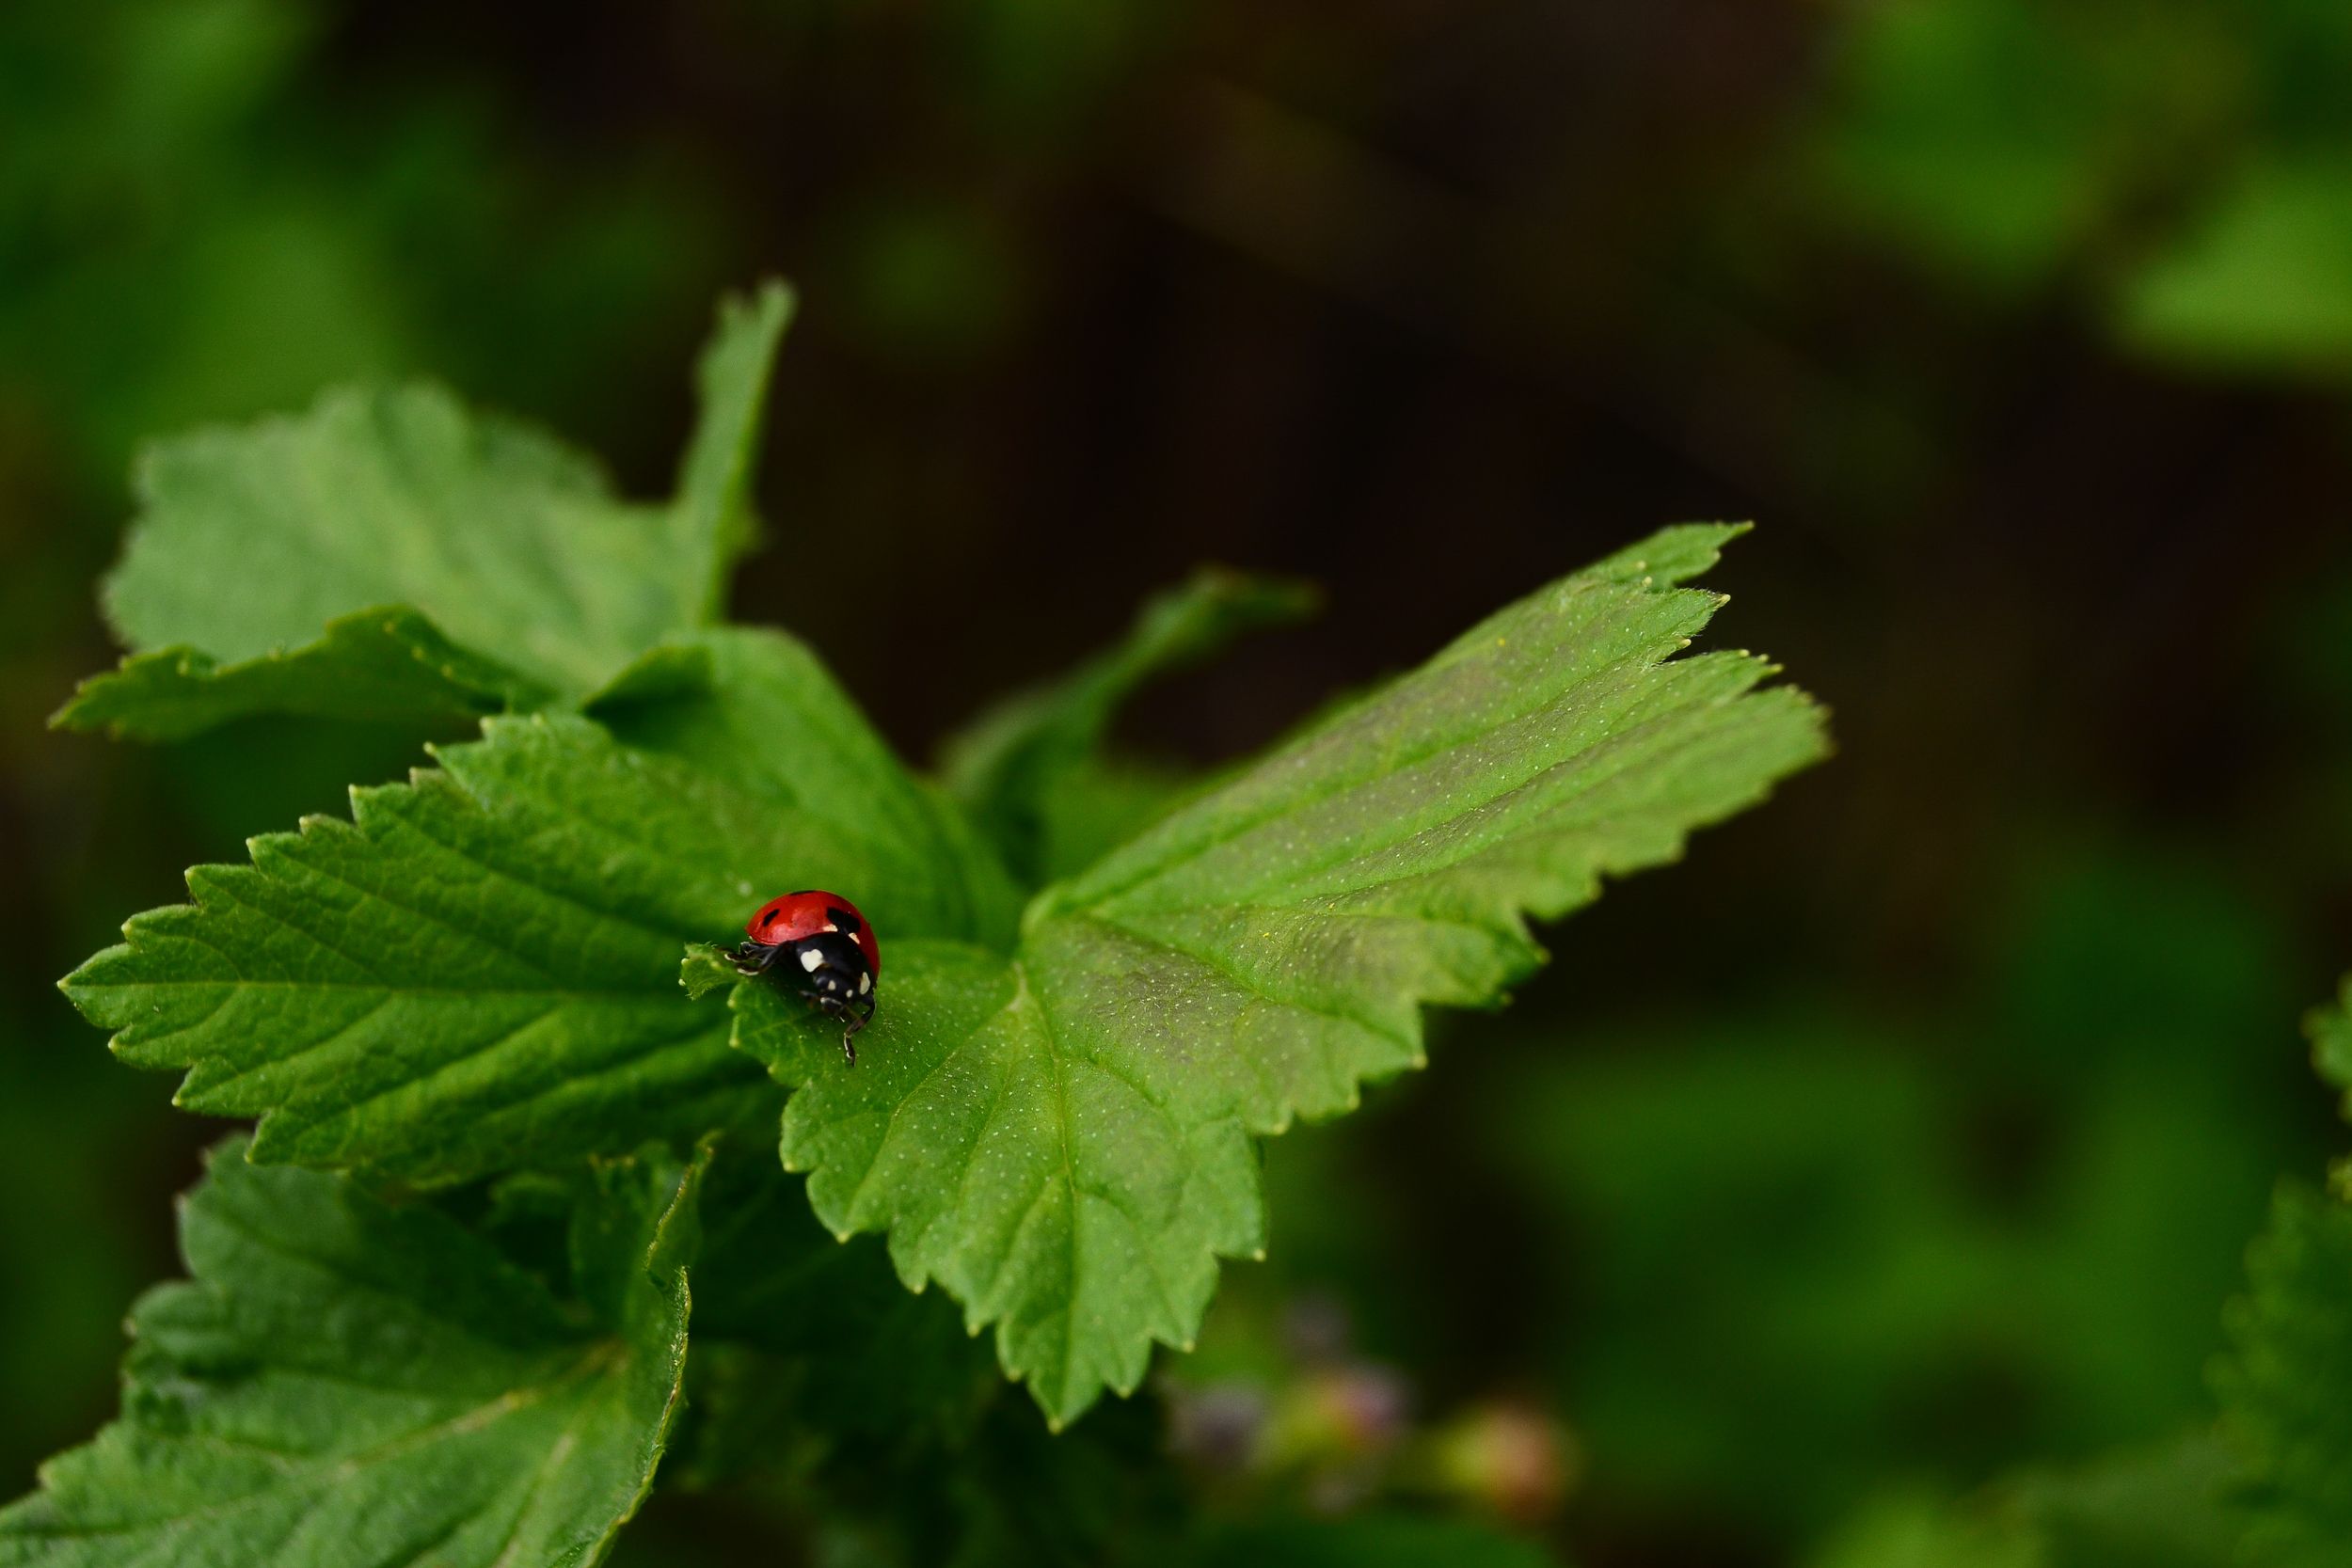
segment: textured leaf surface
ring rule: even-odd
[[[594,1562],[646,1492],[676,1408],[685,1353],[695,1173],[665,1162],[607,1168],[573,1232],[581,1276],[613,1282],[569,1302],[443,1214],[425,1207],[390,1208],[345,1178],[249,1166],[232,1141],[182,1212],[182,1243],[194,1280],[155,1290],[135,1308],[121,1418],[93,1443],[51,1462],[40,1492],[0,1513],[0,1563],[76,1568],[120,1564],[347,1568],[425,1561],[452,1567]]]
[[[2342,1562],[2352,1533],[2352,1208],[2306,1190],[2289,1188],[2278,1195],[2269,1225],[2249,1253],[2248,1293],[2228,1313],[2231,1352],[2216,1373],[2227,1433],[2237,1461],[2237,1492],[2253,1515],[2247,1541],[2249,1561],[2293,1568]]]
[[[755,905],[780,888],[818,884],[854,890],[885,931],[1000,940],[1010,920],[1010,888],[948,811],[905,774],[804,648],[775,634],[714,631],[660,661],[703,673],[706,683],[645,703],[615,700],[602,723],[571,715],[497,720],[405,784],[353,791],[354,821],[311,817],[299,832],[252,840],[250,865],[197,867],[187,879],[195,903],[135,916],[121,945],[96,956],[63,985],[133,1064],[189,1069],[178,1102],[215,1115],[261,1117],[256,1159],[382,1169],[419,1180],[450,1180],[721,1123],[757,1074],[727,1047],[726,1019],[691,1005],[675,984],[680,942],[730,937]]]
[[[472,411],[429,385],[332,392],[304,416],[198,433],[151,448],[136,477],[141,512],[105,596],[112,620],[135,654],[121,669],[86,682],[56,721],[149,738],[171,738],[243,714],[265,711],[393,719],[459,717],[580,697],[661,640],[703,624],[716,610],[727,568],[750,539],[747,490],[768,372],[789,309],[789,293],[773,284],[747,302],[728,302],[701,368],[702,418],[681,469],[679,496],[668,508],[622,501],[592,463],[534,428]]]
[[[1235,637],[1255,628],[1297,619],[1312,610],[1316,596],[1307,585],[1212,568],[1147,603],[1123,642],[1051,686],[1012,698],[982,717],[946,749],[944,773],[947,785],[993,839],[1015,872],[1037,883],[1082,867],[1056,852],[1073,840],[1089,844],[1104,835],[1094,824],[1082,822],[1074,834],[1061,821],[1067,814],[1092,815],[1113,800],[1153,814],[1171,798],[1167,792],[1119,791],[1104,772],[1100,751],[1119,706],[1152,679],[1208,657]]]
[[[945,1283],[976,1326],[994,1323],[1001,1360],[1059,1421],[1142,1378],[1152,1341],[1188,1344],[1216,1282],[1216,1257],[1260,1251],[1264,1232],[1252,1136],[1353,1107],[1361,1083],[1420,1064],[1422,1005],[1487,1005],[1541,958],[1524,922],[1562,915],[1597,895],[1601,879],[1674,858],[1687,831],[1752,804],[1778,778],[1822,753],[1820,716],[1801,692],[1758,687],[1770,667],[1741,654],[1674,658],[1721,601],[1671,585],[1706,568],[1729,529],[1674,530],[1501,612],[1402,681],[1331,714],[1270,757],[1032,903],[1014,958],[963,942],[894,942],[879,1016],[849,1069],[832,1035],[770,985],[736,986],[737,1041],[797,1091],[785,1111],[782,1152],[835,1231],[886,1230],[902,1278]],[[729,978],[707,954],[688,960],[689,987],[707,990]]]

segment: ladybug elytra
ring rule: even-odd
[[[874,992],[881,967],[879,946],[869,925],[851,902],[836,894],[821,890],[803,890],[784,895],[762,906],[746,925],[748,939],[727,954],[740,973],[751,975],[774,971],[806,1001],[844,1025],[843,1049],[850,1064],[856,1062],[853,1037],[872,1019],[877,1006]]]

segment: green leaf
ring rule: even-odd
[[[702,414],[684,459],[678,483],[675,524],[690,583],[698,580],[705,586],[699,619],[708,623],[721,617],[730,568],[756,541],[750,492],[771,365],[796,303],[790,288],[779,281],[769,281],[748,299],[723,299],[717,328],[697,367]]]
[[[1011,920],[1010,888],[946,806],[906,776],[811,655],[779,634],[715,631],[648,660],[648,668],[699,671],[705,682],[660,698],[612,699],[602,722],[570,715],[497,720],[405,784],[353,791],[354,821],[310,817],[298,832],[253,839],[250,866],[199,866],[187,878],[195,903],[135,916],[121,945],[98,955],[63,983],[68,995],[134,1065],[189,1069],[177,1102],[206,1114],[260,1117],[255,1159],[378,1169],[421,1181],[448,1181],[714,1126],[756,1085],[755,1069],[727,1050],[727,1020],[690,1003],[675,985],[680,943],[728,936],[761,900],[782,888],[819,884],[851,893],[886,932],[1004,941]]]
[[[324,638],[296,649],[226,666],[186,646],[128,657],[116,671],[89,678],[52,721],[62,728],[106,731],[119,738],[162,741],[180,739],[230,720],[262,713],[417,725],[543,706],[554,698],[550,689],[453,644],[425,617],[401,606],[358,612],[328,623]]]
[[[711,630],[653,651],[591,701],[592,715],[625,746],[696,771],[712,788],[744,798],[744,821],[708,824],[698,836],[711,859],[759,869],[762,861],[744,852],[776,842],[774,859],[801,868],[796,882],[775,863],[749,879],[761,900],[787,887],[827,886],[855,898],[883,931],[1009,946],[1015,936],[1020,894],[961,815],[931,786],[913,779],[813,652],[784,633],[736,628]],[[737,929],[751,911],[739,908],[728,924]]]
[[[622,501],[595,465],[533,427],[469,411],[440,388],[423,386],[330,392],[305,416],[190,435],[151,448],[137,473],[141,512],[105,595],[110,617],[134,654],[119,670],[86,681],[55,721],[144,738],[174,738],[237,716],[266,711],[410,721],[536,707],[585,696],[650,647],[707,621],[723,593],[725,571],[750,539],[747,488],[767,374],[790,306],[787,291],[771,284],[749,303],[727,303],[701,370],[704,413],[682,469],[678,499],[666,509]]]
[[[584,690],[671,631],[692,623],[697,604],[681,580],[660,510],[621,502],[595,465],[544,433],[500,417],[472,413],[441,388],[422,386],[330,392],[308,415],[183,436],[150,450],[138,474],[143,511],[105,595],[114,623],[135,648],[190,645],[230,664],[313,640],[328,621],[369,606],[414,605],[455,641],[560,689]]]
[[[2235,1522],[2219,1495],[2225,1454],[2211,1433],[2198,1433],[2162,1445],[2102,1457],[2088,1465],[2021,1473],[1956,1503],[1909,1487],[1889,1493],[1867,1504],[1807,1560],[1814,1568],[2229,1568],[2235,1560]]]
[[[2342,1110],[2352,1120],[2352,975],[2342,981],[2334,1003],[2313,1009],[2305,1020],[2305,1032],[2312,1042],[2314,1066],[2322,1078],[2347,1095]]]
[[[1825,82],[1810,168],[1839,238],[1883,238],[1959,283],[2013,298],[2043,285],[2115,233],[2139,198],[2145,169],[2179,163],[2179,145],[2208,119],[2217,93],[2233,91],[2233,72],[2245,71],[2249,26],[2226,27],[2218,14],[2198,6],[2133,7],[2091,12],[2017,0],[1917,0],[1857,10],[1844,33],[1831,80]]]
[[[735,986],[736,1041],[797,1091],[784,1113],[784,1162],[807,1172],[818,1215],[837,1233],[886,1229],[903,1280],[946,1284],[1056,1422],[1140,1381],[1152,1341],[1188,1345],[1215,1284],[1217,1257],[1260,1252],[1265,1235],[1252,1137],[1353,1107],[1361,1084],[1422,1063],[1421,1006],[1488,1006],[1541,959],[1525,918],[1557,918],[1597,895],[1602,879],[1672,860],[1689,831],[1747,806],[1825,747],[1819,712],[1793,689],[1756,689],[1771,667],[1742,654],[1674,658],[1722,601],[1671,584],[1704,568],[1734,529],[1673,530],[1493,616],[1413,674],[1330,714],[1271,756],[1031,904],[1013,959],[962,942],[889,941],[879,1018],[847,1069],[833,1035],[769,984]],[[706,990],[732,977],[707,952],[689,958],[686,983]]]
[[[1087,845],[1103,836],[1100,828],[1066,831],[1064,813],[1091,814],[1112,800],[1144,815],[1120,825],[1137,831],[1170,800],[1167,792],[1117,791],[1102,773],[1098,753],[1119,706],[1152,679],[1205,659],[1242,632],[1298,619],[1313,609],[1317,595],[1305,584],[1210,568],[1146,604],[1123,642],[1056,684],[1012,698],[984,715],[946,748],[942,773],[950,790],[992,837],[1015,873],[1035,883],[1083,868],[1056,851],[1072,839]]]
[[[2214,1377],[2224,1410],[2224,1430],[2236,1457],[2236,1491],[2254,1514],[2246,1537],[2251,1561],[2296,1566],[2340,1562],[2352,1531],[2352,1209],[2306,1190],[2289,1186],[2277,1196],[2268,1227],[2249,1251],[2248,1291],[2225,1317],[2232,1348]]]
[[[2352,162],[2332,149],[2323,158],[2277,156],[2257,159],[2231,186],[2217,193],[2185,235],[2151,258],[2133,276],[2117,309],[2122,332],[2141,347],[2207,367],[2248,373],[2274,371],[2341,378],[2352,365]]]
[[[1994,1500],[2010,1520],[2040,1536],[2049,1568],[2226,1568],[2235,1561],[2239,1521],[2226,1505],[2221,1492],[2227,1466],[2226,1449],[2209,1430],[2166,1443],[2112,1455],[2088,1465],[2025,1475],[1998,1490]]]
[[[1036,839],[1030,874],[1041,882],[1074,876],[1152,824],[1206,786],[1202,778],[1185,770],[1113,757],[1089,757],[1041,782],[1035,800]]]
[[[1005,1388],[986,1350],[964,1332],[960,1316],[940,1292],[912,1293],[899,1286],[882,1245],[870,1237],[840,1243],[815,1221],[801,1180],[783,1171],[766,1139],[722,1146],[710,1178],[706,1210],[713,1217],[695,1268],[696,1332],[762,1352],[755,1384],[736,1397],[755,1400],[799,1430],[886,1438],[898,1445],[924,1430],[955,1436],[966,1433],[987,1396]]]
[[[1089,1568],[1120,1564],[1174,1568],[1185,1562],[1193,1512],[1180,1470],[1168,1463],[1166,1414],[1148,1397],[1104,1412],[1079,1431],[1052,1434],[1001,1380],[992,1380],[997,1392],[973,1428],[946,1435],[922,1431],[831,1446],[807,1477],[810,1510],[821,1523],[809,1558],[823,1562],[937,1565],[941,1568]]]
[[[134,1308],[121,1417],[94,1441],[44,1467],[42,1491],[0,1513],[0,1564],[65,1568],[157,1562],[347,1568],[394,1561],[466,1565],[595,1562],[646,1494],[676,1411],[686,1347],[687,1279],[699,1169],[651,1159],[603,1169],[573,1228],[585,1301],[565,1302],[480,1238],[428,1206],[390,1207],[348,1179],[250,1166],[234,1140],[215,1152],[209,1178],[182,1209],[182,1244],[194,1280],[157,1289]]]

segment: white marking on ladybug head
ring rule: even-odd
[[[858,988],[861,995],[870,990],[872,986],[872,977],[870,973],[864,973],[860,974]]]
[[[800,956],[804,970],[813,973],[821,967],[825,961],[821,953],[812,947],[803,950]]]
[[[822,929],[828,933],[837,933],[839,928],[837,925],[829,921]]]

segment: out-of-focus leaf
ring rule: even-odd
[[[1211,782],[1179,768],[1112,757],[1089,757],[1044,784],[1037,799],[1036,873],[1046,881],[1075,875],[1174,810],[1182,802],[1205,789]]]
[[[679,475],[674,525],[688,581],[704,585],[696,619],[713,622],[721,617],[730,568],[756,541],[751,492],[766,395],[777,350],[794,309],[795,298],[787,284],[771,280],[748,298],[722,300],[718,326],[697,367],[702,413]]]
[[[1795,1535],[1817,1528],[1849,1505],[1855,1478],[1883,1465],[1931,1465],[1935,1435],[1976,1426],[1981,1387],[2003,1385],[2035,1365],[2014,1323],[2039,1299],[2025,1256],[1967,1202],[1959,1134],[1946,1107],[1953,1091],[1912,1051],[1825,1008],[1779,1017],[1757,1012],[1694,1045],[1653,1025],[1620,1042],[1592,1041],[1511,1084],[1509,1105],[1497,1107],[1496,1148],[1550,1226],[1580,1238],[1576,1270],[1555,1281],[1569,1296],[1554,1354],[1565,1409],[1588,1441],[1596,1492],[1665,1510],[1696,1504]]]
[[[1994,1500],[2006,1514],[2041,1537],[2050,1568],[2229,1568],[2235,1560],[2241,1522],[2225,1502],[2223,1488],[2229,1462],[2224,1445],[2207,1430],[2165,1444],[2110,1457],[2082,1466],[2029,1473],[1996,1489]]]
[[[2340,376],[2352,372],[2352,155],[2328,160],[2265,159],[2255,164],[2179,237],[2135,273],[2120,305],[2122,330],[2150,351],[2226,370],[2297,371]]]
[[[1892,1493],[1867,1505],[1811,1557],[1811,1568],[2233,1568],[2237,1522],[2221,1500],[2224,1450],[2210,1433],[2201,1433],[2072,1469],[2028,1472],[1958,1503],[1918,1491]]]
[[[943,774],[951,791],[993,838],[1015,873],[1037,884],[1074,873],[1089,863],[1071,857],[1104,837],[1098,819],[1106,809],[1136,812],[1111,844],[1140,830],[1168,799],[1140,792],[1116,793],[1099,753],[1116,711],[1136,689],[1164,674],[1208,658],[1239,634],[1299,618],[1313,609],[1315,594],[1303,584],[1210,568],[1145,605],[1123,642],[1057,683],[1009,700],[983,716],[944,749]]]
[[[2304,1025],[2312,1042],[2313,1062],[2322,1078],[2348,1095],[2344,1107],[2347,1119],[2352,1119],[2352,975],[2341,983],[2335,1002],[2312,1010]]]
[[[870,1237],[840,1242],[814,1220],[801,1179],[783,1171],[765,1138],[722,1148],[709,1182],[706,1239],[695,1271],[696,1333],[756,1348],[766,1358],[753,1374],[764,1386],[743,1391],[805,1431],[904,1438],[927,1431],[966,1436],[988,1392],[1004,1388],[986,1349],[963,1331],[960,1316],[942,1292],[910,1292],[898,1284],[882,1244]]]
[[[1965,283],[2001,294],[2040,287],[2110,224],[2139,175],[2151,132],[2178,130],[2217,89],[2209,80],[2213,53],[2182,46],[2197,30],[2183,8],[2056,9],[2022,0],[1894,0],[1855,9],[1842,37],[1831,112],[1817,149],[1826,189],[1846,214]]]
[[[2231,1353],[2215,1372],[2234,1462],[2233,1489],[2251,1514],[2247,1540],[2250,1560],[2268,1568],[2312,1568],[2341,1562],[2352,1535],[2352,1207],[2304,1189],[2290,1187],[2279,1193],[2268,1227],[2249,1252],[2247,1293],[2229,1309]]]

